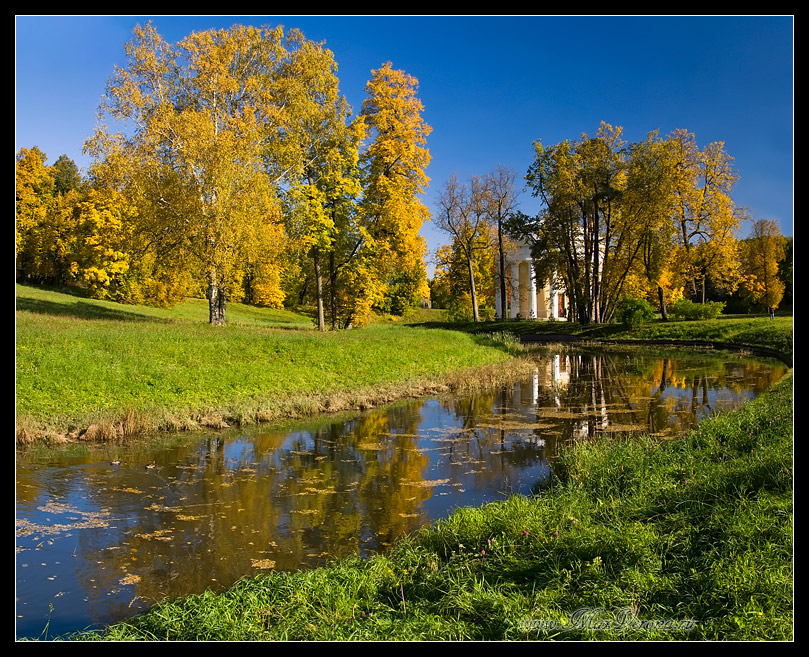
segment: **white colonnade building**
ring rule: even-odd
[[[510,271],[510,295],[508,282],[506,288],[509,295],[508,316],[512,319],[527,319],[554,320],[566,317],[566,309],[567,305],[564,291],[554,287],[552,282],[541,288],[537,286],[533,269],[533,261],[529,246],[518,242],[514,251],[508,255],[505,265],[507,276]],[[498,264],[495,291],[496,317],[501,320],[501,292]]]

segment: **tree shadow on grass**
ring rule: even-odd
[[[555,341],[567,338],[572,340],[593,338],[602,339],[626,332],[628,328],[621,324],[594,324],[584,326],[580,324],[561,320],[557,321],[531,320],[497,320],[480,322],[458,321],[431,321],[408,323],[407,326],[425,328],[452,330],[477,335],[495,334],[504,332],[516,335],[525,341]]]
[[[78,319],[93,320],[103,320],[168,323],[170,320],[140,313],[136,311],[111,308],[79,300],[73,303],[60,303],[18,296],[16,300],[16,309],[46,315],[74,317]]]

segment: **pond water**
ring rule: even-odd
[[[529,494],[534,485],[549,476],[558,447],[600,433],[650,432],[664,436],[678,436],[703,417],[735,407],[756,396],[781,377],[787,368],[776,361],[744,358],[731,354],[647,351],[635,348],[611,352],[574,349],[536,355],[534,375],[518,382],[464,397],[409,401],[359,414],[314,419],[301,423],[134,441],[124,445],[72,446],[57,450],[31,449],[17,454],[16,624],[18,637],[50,637],[126,619],[162,598],[225,588],[241,577],[261,572],[307,568],[356,553],[368,555],[460,506],[477,505],[514,493]]]

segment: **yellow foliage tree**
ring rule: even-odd
[[[16,178],[16,214],[17,248],[18,254],[24,245],[24,233],[42,221],[47,213],[47,208],[54,193],[54,181],[53,176],[45,164],[47,156],[36,146],[31,149],[23,148],[17,153],[15,170]]]
[[[129,257],[125,251],[127,243],[125,232],[130,223],[128,215],[135,212],[121,194],[102,195],[98,190],[90,190],[86,199],[77,203],[76,244],[71,254],[70,272],[72,276],[82,282],[95,298],[105,298],[111,295],[109,291],[122,288],[124,282],[124,276],[129,269]]]
[[[196,274],[206,283],[210,324],[224,325],[228,287],[242,278],[242,263],[265,246],[266,224],[280,224],[280,210],[275,190],[265,169],[268,135],[294,120],[276,98],[281,75],[279,63],[301,42],[297,33],[285,40],[282,29],[263,29],[240,26],[191,34],[174,46],[164,41],[151,24],[135,27],[133,40],[127,46],[128,65],[116,69],[100,111],[114,121],[128,122],[130,130],[113,135],[105,125],[88,144],[88,150],[114,172],[108,179],[117,180],[138,206],[139,232],[150,235],[157,251],[180,253],[177,259],[194,259]]]
[[[494,243],[490,224],[488,223],[490,207],[487,186],[478,175],[471,178],[469,187],[458,182],[457,178],[453,176],[447,181],[438,201],[441,211],[435,219],[436,225],[451,235],[453,251],[457,255],[462,256],[466,266],[467,291],[469,295],[473,321],[480,322],[477,282],[481,268],[476,265],[484,253],[489,255]],[[492,272],[491,262],[481,269],[487,272]],[[479,272],[476,278],[476,268]]]
[[[423,106],[417,95],[418,80],[400,70],[396,70],[389,61],[372,73],[361,114],[372,138],[361,158],[363,191],[358,232],[361,245],[356,262],[354,277],[361,275],[366,279],[356,292],[378,300],[384,296],[390,282],[398,278],[409,278],[408,284],[421,296],[429,296],[425,263],[426,245],[419,232],[424,222],[429,219],[429,212],[419,197],[430,180],[424,172],[431,158],[425,142],[432,129],[422,118]],[[355,325],[364,321],[370,306],[367,301],[356,301],[347,322]]]
[[[668,137],[673,165],[671,216],[676,228],[673,255],[676,275],[680,284],[690,290],[691,296],[697,296],[701,286],[703,302],[705,298],[706,282],[710,276],[722,289],[733,292],[738,284],[738,247],[736,237],[741,221],[730,194],[738,178],[732,166],[733,158],[726,153],[723,142],[713,142],[700,151],[693,134],[683,130],[677,130]]]
[[[83,197],[83,192],[78,190],[79,183],[73,178],[74,185],[67,184],[61,175],[68,165],[76,166],[63,154],[54,166],[46,166],[46,155],[36,147],[30,149],[23,148],[17,155],[16,174],[16,261],[18,277],[60,284],[66,284],[71,277],[70,268],[72,255],[77,245],[77,227],[78,203]]]
[[[753,222],[752,236],[740,243],[741,250],[742,286],[747,295],[755,302],[774,310],[780,304],[786,287],[779,276],[779,265],[786,257],[785,241],[776,222],[769,220],[758,220]]]
[[[438,247],[435,258],[436,265],[433,287],[443,306],[449,310],[451,317],[468,321],[480,321],[479,307],[494,307],[496,266],[498,255],[496,227],[485,222],[480,228],[477,236],[468,252],[471,253],[471,266],[467,252],[458,239],[453,239],[451,244]],[[474,289],[470,281],[470,275],[474,282]],[[473,299],[472,289],[476,291]]]

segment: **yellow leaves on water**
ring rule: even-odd
[[[421,488],[430,488],[438,486],[448,485],[450,481],[449,479],[440,479],[438,480],[410,481],[402,482],[406,485],[413,486]]]
[[[251,559],[251,564],[253,568],[262,569],[271,569],[275,568],[276,562],[272,560],[268,559]]]
[[[172,539],[170,535],[172,532],[172,530],[164,529],[166,530],[157,530],[153,532],[149,533],[141,533],[135,534],[135,537],[146,540],[171,541]]]

